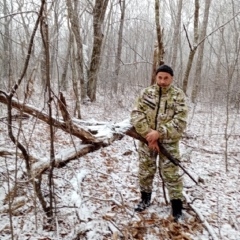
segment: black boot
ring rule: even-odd
[[[179,219],[182,215],[182,201],[179,199],[173,199],[172,201],[171,199],[172,209],[172,214],[174,218],[174,221],[177,222],[178,222]]]
[[[150,206],[151,196],[151,192],[149,193],[145,192],[141,192],[141,200],[135,209],[136,212],[141,212],[145,210],[146,208]]]

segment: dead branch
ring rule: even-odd
[[[99,139],[94,137],[91,133],[85,130],[78,125],[72,122],[72,126],[69,126],[69,124],[61,120],[55,119],[57,118],[52,117],[53,125],[53,126],[58,128],[79,138],[84,142],[82,143],[92,143],[101,144],[101,142],[104,146],[103,139]],[[28,104],[26,104],[19,100],[13,97],[12,100],[12,107],[13,107],[24,112],[41,120],[48,124],[50,124],[50,120],[48,114],[33,106]],[[8,100],[4,94],[0,94],[0,102],[7,104]]]
[[[67,109],[67,106],[66,101],[62,93],[60,91],[60,99],[58,99],[58,103],[61,113],[63,117],[64,122],[66,123],[66,127],[68,128],[68,132],[74,135],[73,132],[78,131],[76,132],[80,131],[81,133],[83,142],[88,142],[97,143],[98,141],[91,133],[83,129],[80,129],[78,130],[79,127],[75,124],[74,124],[70,115]]]
[[[16,155],[22,158],[24,157],[22,153],[23,152],[16,151],[16,148],[15,150],[11,149],[0,148],[0,155],[1,157],[6,156],[16,156]],[[36,162],[40,160],[35,156],[31,155],[30,155],[29,156],[29,160],[31,160],[31,162]]]
[[[24,197],[20,197],[16,199],[15,199],[12,206],[11,207],[11,211],[13,212],[18,209],[26,205],[27,201],[28,200]],[[0,207],[0,211],[1,215],[3,213],[9,213],[9,207],[6,205],[4,205]]]
[[[200,41],[199,42],[197,45],[197,46],[199,45],[206,40],[206,39],[217,31],[223,29],[225,26],[226,25],[232,21],[234,19],[240,14],[240,11],[238,11],[235,15],[223,24],[222,25],[218,27],[210,33],[207,35]]]
[[[67,165],[68,162],[74,159],[79,158],[89,153],[97,150],[100,149],[101,145],[97,145],[99,146],[97,148],[96,145],[90,144],[86,144],[88,145],[83,145],[77,146],[73,148],[69,148],[68,150],[65,150],[56,155],[55,160],[55,167],[57,168],[61,168]],[[50,165],[49,161],[40,161],[33,164],[33,176],[36,176],[45,172],[49,169]]]
[[[4,18],[12,17],[16,15],[22,14],[33,13],[38,14],[38,12],[36,11],[34,11],[30,10],[32,11],[27,11],[17,12],[2,16],[1,18],[0,16],[0,20]]]
[[[189,46],[189,47],[192,52],[193,49],[190,41],[189,38],[187,31],[187,30],[184,24],[183,23],[184,30],[186,34],[186,36]]]

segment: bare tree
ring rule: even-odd
[[[52,92],[50,74],[51,65],[50,58],[50,51],[49,34],[49,30],[48,26],[47,17],[46,19],[48,8],[47,10],[47,6],[45,3],[45,17],[41,17],[41,32],[44,49],[45,58],[45,65],[46,73],[45,71],[46,79],[46,87],[48,94],[48,108],[50,123],[50,167],[48,176],[49,198],[49,205],[47,215],[51,218],[51,222],[53,219],[53,215],[54,217],[53,210],[54,188],[53,179],[53,172],[55,164],[55,160],[54,139],[54,133],[52,115]]]
[[[79,63],[76,60],[75,55],[76,57],[76,51],[74,45],[74,39],[72,34],[70,33],[71,34],[70,37],[69,42],[70,40],[70,46],[72,46],[70,49],[70,57],[69,55],[71,70],[72,82],[73,90],[75,97],[75,98],[74,117],[77,112],[77,116],[80,120],[81,118],[80,102],[79,97],[79,85],[77,79],[77,74],[76,69],[77,69],[76,65]]]
[[[230,171],[229,170],[229,139],[231,135],[230,124],[230,115],[232,107],[232,103],[231,99],[237,95],[234,90],[234,88],[239,88],[239,79],[235,86],[234,83],[235,76],[239,76],[239,72],[240,60],[239,56],[240,54],[240,43],[239,34],[237,22],[235,18],[236,14],[233,1],[232,2],[232,9],[233,19],[232,17],[233,22],[232,27],[228,29],[223,29],[221,32],[223,48],[224,56],[226,63],[224,74],[226,76],[224,84],[224,89],[226,96],[225,100],[226,114],[226,120],[224,132],[225,144],[225,151],[224,155],[226,172]],[[231,42],[234,42],[234,45],[232,46]],[[234,41],[229,41],[232,39]],[[238,93],[240,91],[235,91]]]
[[[153,64],[152,69],[152,73],[151,84],[154,84],[155,80],[155,77],[156,67],[163,64],[164,62],[164,56],[165,50],[164,52],[163,35],[163,29],[161,29],[160,18],[159,14],[160,10],[159,0],[155,0],[155,20],[157,37],[157,41],[155,44],[154,51]]]
[[[191,44],[189,38],[188,41],[190,49],[189,55],[188,57],[188,61],[186,69],[184,76],[183,83],[183,90],[186,94],[187,91],[189,75],[192,67],[194,56],[196,52],[197,48],[197,43],[199,36],[199,32],[198,34],[199,28],[198,30],[199,18],[199,8],[200,8],[199,4],[199,0],[195,0],[195,4],[194,19],[194,40],[193,47]],[[186,32],[186,29],[185,30]],[[188,36],[187,37],[188,39]]]
[[[95,2],[95,5],[93,11],[93,30],[94,38],[92,52],[90,65],[88,73],[88,80],[87,93],[91,101],[96,101],[97,78],[97,76],[101,62],[101,53],[103,40],[104,36],[103,29],[103,23],[109,0],[99,0]]]
[[[171,65],[174,70],[175,69],[177,60],[178,48],[178,43],[180,40],[181,19],[182,15],[182,10],[183,0],[179,0],[178,2],[177,0],[178,6],[177,15],[175,21],[174,27],[173,40],[172,48]]]
[[[75,39],[77,47],[76,52],[77,65],[78,73],[78,78],[80,79],[81,87],[81,99],[83,102],[86,97],[86,89],[83,72],[83,66],[84,62],[83,57],[83,50],[82,39],[80,31],[80,27],[79,23],[78,14],[79,9],[78,6],[78,1],[76,0],[66,0],[68,13],[68,16],[70,20],[71,25],[71,29],[73,32]]]
[[[198,56],[196,64],[195,76],[193,79],[193,83],[191,99],[193,103],[196,103],[197,96],[199,92],[199,88],[201,77],[202,68],[203,64],[204,46],[204,42],[199,46],[198,51]],[[208,22],[209,16],[209,12],[211,1],[212,0],[206,0],[205,3],[204,19],[203,20],[202,27],[200,35],[200,39],[203,39],[206,35]]]
[[[61,77],[61,82],[60,86],[61,85],[60,89],[63,90],[67,90],[67,75],[69,64],[70,55],[71,51],[71,47],[73,43],[72,38],[72,33],[69,31],[68,43],[67,44],[66,54],[62,61],[63,61],[62,69],[63,69]]]
[[[9,90],[13,82],[13,77],[12,60],[11,62],[12,56],[12,41],[10,41],[11,37],[10,30],[11,16],[9,17],[5,17],[4,20],[4,26],[3,45],[3,60],[2,77],[2,81],[6,81],[7,79],[7,86]],[[3,14],[7,16],[9,12],[9,3],[7,0],[3,0]],[[3,82],[0,81],[0,84],[3,86]]]
[[[119,0],[119,4],[121,12],[120,23],[119,29],[118,32],[118,39],[117,50],[117,54],[115,60],[115,67],[113,81],[113,90],[114,94],[116,94],[118,90],[118,77],[120,69],[121,59],[122,47],[123,35],[124,25],[125,13],[126,7],[125,0]]]
[[[158,48],[157,61],[157,65],[160,65],[164,63],[164,56],[165,50],[164,52],[163,35],[163,29],[161,29],[160,19],[159,14],[160,11],[159,0],[155,0],[155,20],[156,26],[157,40]]]

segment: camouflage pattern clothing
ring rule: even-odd
[[[179,141],[186,127],[187,113],[188,112],[185,96],[182,90],[172,85],[165,88],[159,86],[155,84],[144,89],[136,101],[135,106],[131,114],[131,123],[142,137],[146,138],[147,133],[152,129],[156,130],[160,132],[160,136],[159,140],[168,151],[175,157],[179,159],[180,158],[179,149]],[[183,186],[181,177],[178,172],[179,168],[169,161],[165,156],[160,153],[159,156],[159,163],[156,162],[157,154],[145,144],[139,141],[139,178],[140,190],[144,192],[152,192],[152,185],[155,173],[158,167],[162,174],[164,182],[168,190],[170,200],[175,199],[183,199],[182,190]]]

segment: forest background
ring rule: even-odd
[[[240,42],[240,2],[236,0],[197,0],[193,1],[179,0],[172,1],[102,0],[97,1],[57,0],[52,1],[16,0],[10,1],[2,0],[0,4],[0,64],[0,128],[1,200],[3,204],[1,212],[6,218],[6,222],[0,230],[2,235],[14,239],[19,232],[25,236],[27,227],[20,220],[30,211],[35,217],[33,221],[37,230],[39,220],[44,227],[56,220],[58,205],[54,194],[60,190],[56,184],[56,159],[61,149],[74,148],[74,153],[64,152],[61,161],[78,158],[93,150],[92,160],[101,147],[107,147],[120,137],[116,131],[116,123],[126,120],[129,116],[134,100],[141,89],[153,83],[154,69],[163,62],[174,68],[174,84],[183,89],[188,98],[190,110],[188,130],[185,137],[185,147],[195,140],[198,144],[191,153],[203,147],[196,158],[206,153],[211,154],[221,153],[219,165],[225,176],[224,181],[235,180],[230,185],[234,188],[239,178],[239,126],[240,91],[239,78],[240,64],[239,60]],[[239,229],[240,220],[239,213],[239,204],[234,204],[234,214],[223,224],[216,218],[217,235],[219,239],[229,238],[223,226],[227,221],[231,226],[231,232]],[[94,239],[86,235],[91,232],[87,227],[83,230],[81,217],[71,222],[70,227],[79,224],[81,231],[69,232],[64,228],[66,239],[76,239],[79,234],[87,239]],[[238,200],[239,187],[234,190],[229,204]],[[83,153],[82,144],[96,143]],[[110,233],[100,233],[102,239],[110,234],[113,239],[115,232],[111,229]],[[124,138],[124,144],[132,144],[131,139]],[[101,131],[97,126],[104,126],[109,130]],[[36,217],[38,211],[42,212],[41,218]],[[118,226],[118,234],[125,231]],[[118,152],[125,151],[120,144]],[[136,151],[131,149],[132,154],[137,158]],[[20,198],[22,194],[27,196],[28,200]],[[45,223],[45,216],[52,221]],[[108,157],[107,153],[102,153],[101,157]],[[206,145],[211,146],[210,150],[205,150]],[[96,240],[100,237],[95,233]],[[110,127],[112,132],[108,135]],[[237,238],[235,231],[233,237]]]

